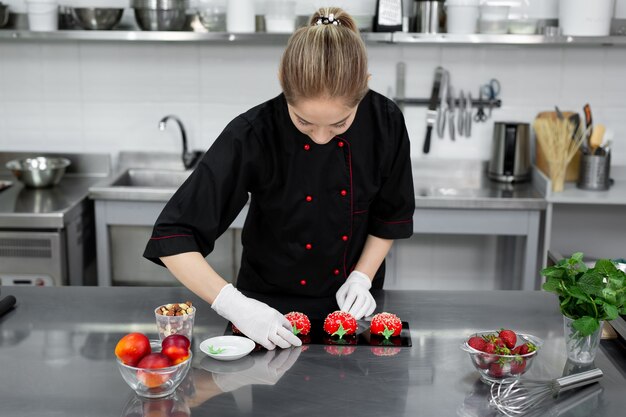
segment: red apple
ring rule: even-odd
[[[138,333],[130,333],[121,338],[118,342],[115,348],[115,354],[125,365],[136,366],[142,358],[151,353],[151,348],[149,340],[144,334]]]
[[[178,334],[173,334],[163,339],[162,344],[162,348],[161,352],[171,360],[174,365],[178,364],[184,361],[189,357],[189,353],[190,341],[186,336]]]
[[[154,388],[160,386],[168,380],[170,376],[168,373],[151,372],[150,369],[159,369],[172,366],[172,362],[168,357],[161,353],[151,353],[143,358],[137,365],[138,368],[146,369],[146,371],[141,370],[136,373],[138,378],[147,388]]]

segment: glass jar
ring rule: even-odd
[[[575,321],[569,317],[563,316],[564,333],[567,355],[569,360],[576,363],[589,363],[594,361],[600,342],[603,322],[600,322],[600,326],[595,332],[588,336],[581,336],[577,330],[573,328],[572,323]]]

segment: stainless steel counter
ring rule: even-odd
[[[5,167],[6,162],[12,159],[34,156],[32,152],[0,152],[0,180],[6,180],[14,182],[12,186],[0,192],[0,228],[11,229],[61,229],[67,224],[68,220],[72,218],[81,210],[80,206],[87,203],[88,189],[110,173],[110,159],[109,155],[91,154],[62,154],[62,156],[69,158],[72,162],[65,175],[59,184],[51,188],[33,189],[25,187],[22,183],[15,179]]]
[[[254,353],[245,359],[229,364],[212,360],[199,351],[198,344],[206,337],[223,334],[226,322],[183,288],[28,288],[2,287],[2,297],[13,293],[18,301],[17,308],[0,319],[0,394],[1,414],[14,417],[51,416],[222,416],[310,416],[331,415],[354,416],[496,416],[487,406],[486,386],[480,381],[467,356],[459,347],[465,337],[475,331],[507,327],[537,335],[546,341],[527,376],[537,378],[551,378],[580,370],[566,361],[561,317],[554,296],[544,292],[441,292],[389,291],[376,293],[379,309],[394,312],[410,324],[413,347],[379,352],[363,345],[343,356],[334,356],[318,345],[284,351]],[[175,395],[164,400],[141,401],[123,381],[115,364],[114,347],[121,336],[132,331],[140,331],[156,337],[153,308],[160,303],[193,300],[198,308],[193,343],[194,357],[192,370]],[[586,401],[560,416],[618,416],[626,407],[626,350],[616,341],[603,341],[595,363],[606,375],[599,384],[582,393]],[[304,304],[299,300],[282,300],[282,309],[320,305],[314,300]],[[221,387],[239,388],[223,394]],[[397,354],[377,357],[377,353]]]

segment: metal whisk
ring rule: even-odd
[[[559,393],[590,384],[598,381],[603,375],[602,371],[598,368],[591,370],[567,376],[546,381],[526,380],[517,380],[509,384],[493,384],[490,391],[491,397],[490,403],[507,416],[516,416],[524,414],[541,404],[548,399],[557,397]]]

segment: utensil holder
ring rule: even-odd
[[[608,190],[610,186],[610,151],[605,155],[582,155],[579,172],[579,178],[576,186],[581,189],[601,191]]]

